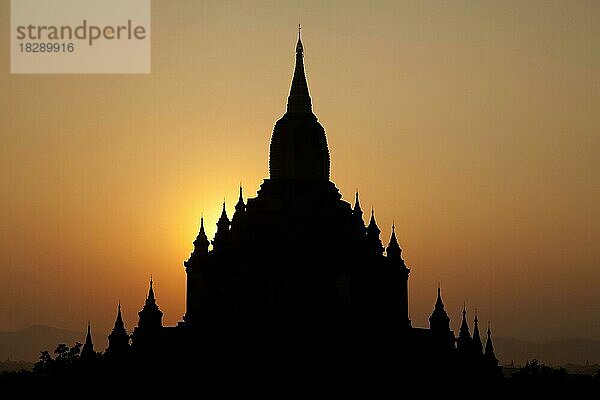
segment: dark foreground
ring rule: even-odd
[[[417,396],[421,398],[529,398],[533,399],[558,398],[597,398],[600,394],[600,371],[593,376],[569,374],[564,370],[547,367],[534,360],[508,378],[500,376],[485,376],[479,371],[467,370],[454,360],[452,364],[429,366],[417,362],[412,364],[388,357],[373,343],[370,352],[361,355],[349,351],[347,357],[331,358],[332,349],[324,349],[325,357],[304,356],[288,348],[261,354],[244,351],[234,344],[227,350],[216,348],[199,353],[189,353],[175,362],[164,357],[134,356],[118,359],[111,358],[99,353],[88,359],[82,359],[79,355],[80,344],[70,348],[61,344],[52,355],[44,351],[33,372],[26,371],[0,374],[0,388],[3,398],[74,398],[97,399],[120,398],[172,398],[176,396],[192,396],[196,398],[283,399],[341,398],[358,399],[387,399]]]

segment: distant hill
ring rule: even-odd
[[[0,374],[5,372],[9,372],[25,370],[32,370],[34,365],[32,362],[22,361],[17,361],[7,360],[5,361],[0,361]]]
[[[511,361],[518,365],[522,365],[528,360],[537,359],[543,363],[556,366],[570,364],[585,365],[587,361],[590,364],[600,364],[600,341],[590,339],[570,338],[548,341],[540,343],[509,338],[494,338],[494,345],[496,354],[502,364],[510,364]]]
[[[39,354],[43,350],[53,351],[59,343],[65,343],[71,347],[75,342],[83,343],[85,339],[85,332],[77,332],[39,325],[35,325],[22,330],[9,332],[0,332],[0,361],[6,360],[36,362],[39,358]],[[94,347],[97,351],[104,350],[107,344],[107,335],[103,333],[92,332],[93,336]]]

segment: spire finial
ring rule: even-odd
[[[301,26],[299,23],[298,30],[298,40],[296,46],[296,60],[290,93],[288,98],[287,111],[289,113],[312,113],[312,104],[309,92],[304,68],[303,57],[303,45],[301,39]]]
[[[488,321],[487,334],[489,339],[490,335],[491,337],[490,321]]]
[[[232,218],[232,222],[237,221],[239,221],[240,216],[246,211],[246,206],[244,203],[243,192],[243,188],[241,183],[240,181],[239,192],[239,197],[234,209],[235,210]]]
[[[229,223],[230,223],[229,219],[227,215],[226,207],[226,203],[224,199],[223,203],[222,212],[220,217],[218,221],[217,222],[217,227],[221,226],[223,227],[219,229],[229,229]]]
[[[88,319],[87,332],[85,342],[82,349],[81,350],[81,355],[82,359],[86,359],[93,355],[94,353],[93,348],[93,344],[91,334],[91,325],[89,320]]]
[[[435,309],[444,309],[444,305],[441,296],[441,287],[439,282],[438,281],[437,296],[435,305]]]
[[[358,189],[356,189],[355,194],[355,200],[354,207],[355,211],[356,211],[360,210],[359,192]],[[361,210],[361,215],[362,215],[362,211]]]
[[[363,212],[360,205],[358,188],[357,190],[356,188],[355,195],[355,200],[354,204],[353,211],[352,210],[354,216],[359,218],[362,224],[364,225],[364,223],[362,219]]]
[[[121,304],[119,299],[118,305],[118,309],[117,318],[115,324],[119,324],[120,322],[118,321],[122,321],[121,308]]]
[[[395,222],[393,219],[392,229],[392,233],[395,233]]]
[[[151,273],[149,289],[147,300],[148,301],[153,301],[155,300],[155,296],[153,288],[153,277]]]

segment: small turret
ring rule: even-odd
[[[401,256],[402,251],[398,243],[395,233],[395,223],[392,226],[392,231],[389,243],[386,252],[387,258],[393,261],[404,263]]]
[[[227,246],[229,240],[230,226],[230,221],[227,215],[225,200],[223,204],[222,214],[217,222],[217,231],[214,238],[212,242],[214,251],[218,251]]]
[[[149,291],[147,299],[147,302],[150,301],[155,304],[155,296],[153,286],[153,278],[151,274],[149,286]]]
[[[462,314],[462,320],[458,338],[457,340],[458,350],[464,352],[468,352],[470,349],[472,340],[470,334],[468,325],[466,317],[466,306],[464,304]]]
[[[118,312],[113,329],[111,333],[108,337],[109,344],[106,353],[109,356],[121,356],[128,352],[129,348],[129,336],[126,331],[125,328],[121,313],[121,305],[119,301],[118,308]]]
[[[87,360],[92,359],[95,355],[91,334],[91,326],[89,320],[88,322],[87,329],[87,333],[84,345],[83,345],[80,356],[81,360]]]
[[[473,349],[474,353],[477,357],[481,357],[483,354],[483,347],[480,335],[478,324],[477,310],[475,310],[474,326],[473,331]]]
[[[234,214],[232,218],[231,226],[234,227],[232,226],[238,225],[243,218],[245,214],[246,210],[246,206],[243,199],[242,188],[240,184],[239,191],[239,196],[237,204],[235,206],[235,210]]]
[[[430,329],[432,337],[434,341],[441,351],[450,351],[454,346],[454,338],[450,328],[450,318],[445,310],[441,295],[441,291],[440,286],[438,286],[437,293],[437,297],[433,312],[429,318]]]
[[[493,367],[497,367],[498,363],[498,360],[495,355],[491,335],[490,323],[488,321],[487,337],[484,356],[484,359],[487,365]]]
[[[151,276],[148,295],[142,310],[138,313],[139,317],[138,328],[142,330],[154,330],[159,329],[162,325],[162,320],[163,314],[160,310],[156,302],[153,286],[153,280]]]
[[[210,244],[206,234],[203,221],[203,217],[201,217],[200,229],[196,239],[193,243],[194,245],[194,250],[192,255],[203,256],[208,253],[208,248]]]
[[[429,317],[430,325],[430,329],[433,331],[450,331],[449,323],[450,319],[445,309],[441,296],[441,290],[439,285],[437,291],[437,296],[436,301],[432,315]]]
[[[365,234],[366,232],[366,228],[363,219],[363,212],[360,205],[359,198],[359,194],[358,189],[355,194],[355,200],[354,205],[352,211],[352,226],[355,231],[357,235],[358,240],[362,241],[366,238]]]
[[[199,233],[193,243],[194,248],[188,259],[183,263],[187,273],[201,266],[209,253],[209,247],[210,243],[205,232],[203,217],[201,217]]]
[[[364,222],[362,219],[363,212],[360,205],[359,198],[359,194],[358,189],[355,194],[355,200],[354,207],[352,211],[353,216],[354,215],[356,219],[360,219],[360,220],[364,227]]]
[[[138,325],[135,329],[132,335],[132,347],[135,351],[140,350],[144,352],[152,352],[158,349],[158,340],[161,333],[163,312],[160,310],[156,302],[153,286],[153,280],[151,276],[150,283],[149,292],[142,310],[138,313],[139,317]]]
[[[384,249],[380,239],[380,230],[377,225],[375,220],[373,207],[371,211],[371,216],[369,224],[367,228],[367,238],[370,247],[373,252],[377,255],[382,255]]]
[[[226,204],[224,200],[223,204],[222,213],[217,223],[217,226],[218,230],[228,230],[230,225],[230,221],[227,215],[226,208]]]

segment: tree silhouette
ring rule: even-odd
[[[34,364],[34,372],[44,374],[48,374],[65,371],[74,366],[79,359],[79,355],[81,350],[82,344],[77,341],[74,346],[70,347],[63,343],[59,344],[54,351],[55,356],[54,360],[48,351],[41,351],[39,361]]]

